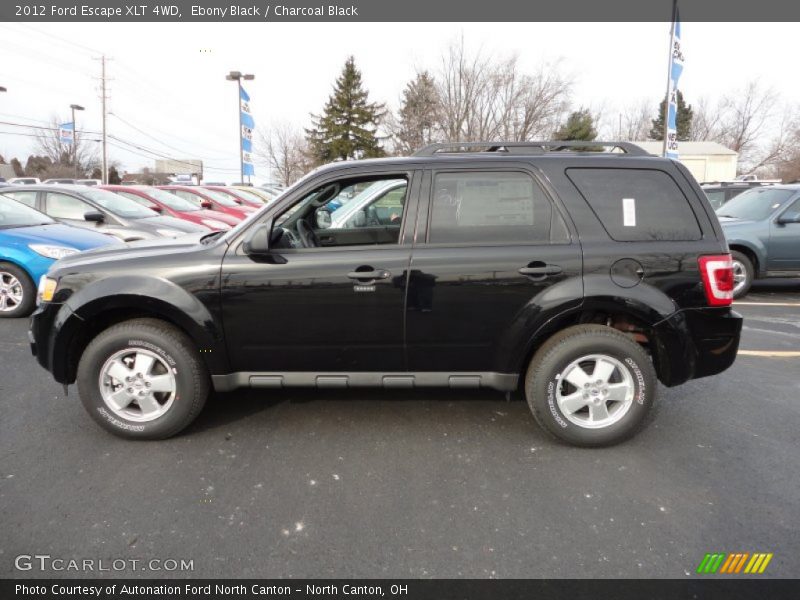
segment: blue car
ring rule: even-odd
[[[110,236],[58,223],[46,215],[7,197],[0,195],[0,318],[27,317],[35,307],[38,281],[57,259],[85,250],[120,242]]]
[[[745,295],[755,279],[771,277],[800,277],[800,185],[773,185],[749,189],[724,204],[716,211],[729,245],[733,261],[734,288],[733,293],[735,299]]]

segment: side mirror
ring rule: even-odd
[[[273,229],[273,223],[271,219],[268,222],[260,224],[252,229],[244,241],[242,247],[245,254],[258,256],[269,254],[271,248],[276,246],[280,241],[283,236],[284,231],[281,227]]]
[[[84,219],[88,222],[93,222],[100,223],[104,222],[105,218],[103,213],[95,210],[91,210],[84,213]]]
[[[163,208],[161,206],[155,205],[151,205],[148,207],[152,210],[157,213],[161,213],[163,212]]]
[[[318,229],[326,229],[331,227],[332,222],[331,211],[324,207],[322,207],[317,209],[315,213],[316,217],[316,224]]]
[[[206,200],[202,200],[200,204],[201,208],[205,209],[209,209],[213,208],[213,204],[210,201]]]
[[[795,224],[800,223],[800,212],[795,212],[793,211],[785,213],[778,219],[777,223],[781,225],[790,224]]]

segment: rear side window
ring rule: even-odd
[[[549,242],[552,208],[543,191],[530,176],[522,172],[477,172],[438,173],[434,181],[428,243],[524,243]]]
[[[694,213],[688,201],[674,180],[665,172],[653,169],[593,168],[572,168],[567,170],[567,174],[591,207],[611,238],[617,241],[691,241],[701,239],[701,231]]]

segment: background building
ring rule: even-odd
[[[699,182],[728,181],[735,180],[737,173],[737,165],[738,153],[716,142],[701,141],[703,142],[681,141],[678,148],[679,159]],[[663,147],[663,141],[636,141],[635,143],[650,153],[656,155],[661,155]]]

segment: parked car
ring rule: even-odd
[[[9,179],[7,183],[14,185],[37,185],[41,183],[39,178],[33,177],[17,177]]]
[[[131,200],[105,190],[81,185],[34,186],[3,188],[0,192],[44,213],[61,222],[82,228],[110,234],[124,241],[131,241],[161,237],[176,237],[190,233],[205,232],[208,228],[167,216],[160,216]]]
[[[264,204],[260,197],[240,190],[232,187],[222,186],[202,186],[202,189],[204,189],[219,193],[224,195],[231,199],[239,205],[246,206],[256,209],[262,208]]]
[[[317,170],[242,225],[226,233],[210,233],[199,239],[140,242],[135,248],[94,252],[92,258],[67,257],[48,273],[43,304],[32,317],[30,337],[36,359],[62,384],[77,383],[82,404],[102,427],[123,437],[153,439],[174,436],[198,415],[212,387],[220,392],[240,387],[267,388],[275,395],[290,386],[411,388],[425,386],[522,390],[537,421],[555,437],[575,445],[596,446],[621,442],[643,427],[655,400],[658,380],[669,387],[726,370],[736,358],[742,320],[732,309],[733,264],[716,215],[686,167],[676,161],[650,156],[634,144],[593,142],[439,144],[408,157],[335,163]],[[404,179],[401,221],[338,229],[318,225],[317,210],[348,187]],[[595,151],[611,145],[617,152]]]
[[[44,184],[76,184],[78,179],[73,178],[49,178],[42,182]]]
[[[772,185],[774,182],[750,181],[738,181],[706,183],[700,185],[708,198],[711,205],[715,210],[719,208],[724,204],[741,193],[755,187],[760,187],[766,185]]]
[[[362,228],[366,226],[398,226],[403,212],[403,204],[407,188],[407,183],[405,179],[387,179],[369,185],[351,198],[347,197],[349,190],[343,190],[339,195],[316,212],[330,211],[331,229],[343,229]],[[323,224],[326,216],[318,213],[317,218],[318,223]]]
[[[99,179],[79,179],[75,182],[82,185],[91,186],[97,186],[102,185],[102,181]]]
[[[231,186],[236,190],[246,192],[251,195],[256,195],[262,204],[267,204],[273,201],[279,194],[272,193],[260,188],[249,186]]]
[[[800,185],[774,185],[754,188],[742,193],[719,208],[717,212],[733,258],[734,298],[740,298],[747,294],[754,280],[769,277],[800,277]]]
[[[256,211],[253,207],[243,206],[224,194],[197,186],[188,186],[166,185],[157,187],[163,189],[191,202],[199,207],[210,209],[230,215],[241,221]]]
[[[0,318],[27,317],[35,308],[37,285],[41,278],[58,259],[75,254],[83,250],[120,243],[115,238],[58,223],[46,215],[8,197],[0,195]]]
[[[236,225],[239,220],[227,214],[212,210],[203,208],[170,192],[150,186],[133,186],[111,185],[101,187],[117,194],[130,199],[156,212],[195,223],[215,231],[226,230]]]

